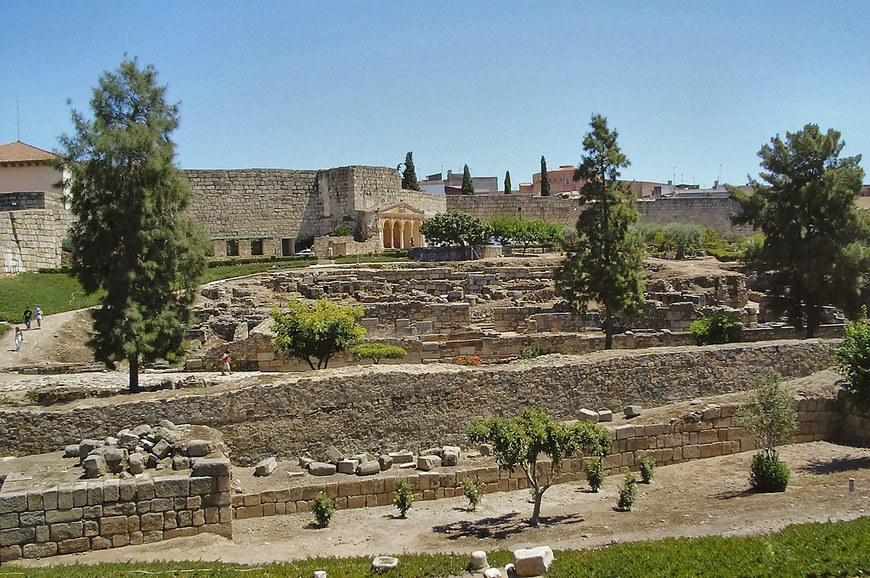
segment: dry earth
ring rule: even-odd
[[[222,561],[249,564],[321,556],[367,556],[421,552],[461,552],[547,545],[557,549],[596,547],[618,542],[667,537],[718,535],[731,536],[772,532],[794,523],[855,519],[870,512],[870,449],[839,446],[824,441],[784,447],[781,456],[792,467],[792,482],[783,494],[758,494],[748,491],[747,475],[752,453],[725,456],[658,468],[651,485],[643,485],[634,511],[627,513],[614,511],[621,476],[610,476],[600,493],[588,493],[585,484],[575,483],[553,486],[544,496],[542,525],[533,529],[525,522],[531,511],[528,491],[487,494],[477,511],[467,511],[464,497],[415,503],[407,519],[398,519],[395,507],[381,507],[338,511],[327,529],[313,528],[311,515],[299,514],[235,521],[233,540],[207,534],[140,546],[17,562],[23,566],[119,561],[180,560]],[[849,477],[856,480],[856,492],[848,492]]]

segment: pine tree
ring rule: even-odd
[[[129,390],[137,392],[139,363],[164,358],[172,362],[183,354],[186,326],[197,280],[204,267],[205,243],[193,223],[181,216],[191,190],[183,173],[173,165],[175,146],[169,135],[178,125],[178,107],[165,102],[165,86],[156,85],[157,71],[150,65],[141,70],[135,60],[125,59],[116,71],[101,74],[90,103],[94,118],[90,120],[73,110],[74,135],[61,137],[64,167],[68,171],[72,210],[77,219],[71,227],[72,253],[72,272],[89,294],[105,290],[102,307],[92,312],[94,336],[88,342],[97,359],[110,368],[123,359],[129,363]]]
[[[641,239],[629,229],[638,219],[636,200],[629,187],[617,180],[621,169],[631,164],[617,145],[617,132],[608,129],[606,119],[598,114],[592,116],[591,125],[592,129],[585,137],[583,143],[585,153],[574,175],[575,180],[583,179],[585,183],[580,192],[580,203],[586,206],[577,219],[577,239],[567,250],[565,258],[555,271],[557,293],[566,299],[574,313],[584,313],[588,303],[595,300],[603,309],[603,328],[605,332],[605,349],[612,349],[613,315],[618,312],[634,312],[643,302],[642,262],[644,251]]]
[[[417,178],[412,155],[413,153],[409,151],[406,155],[404,165],[404,169],[402,177],[402,189],[407,190],[413,190],[417,191],[421,190]]]
[[[751,196],[731,188],[732,196],[740,205],[741,212],[731,218],[735,224],[750,224],[765,234],[764,242],[757,251],[747,253],[747,264],[766,274],[770,284],[770,309],[776,313],[785,313],[796,327],[805,327],[808,339],[815,334],[821,321],[822,306],[832,304],[845,310],[852,316],[857,315],[860,305],[861,286],[870,267],[870,232],[857,214],[855,200],[860,192],[864,171],[859,165],[862,156],[839,158],[844,143],[839,132],[830,128],[824,135],[816,124],[807,124],[801,131],[787,134],[784,142],[778,135],[760,149],[763,182],[752,182],[755,192]]]
[[[462,182],[461,186],[461,190],[462,194],[467,195],[474,195],[474,187],[472,179],[468,165],[464,165]]]
[[[506,194],[510,194],[511,190],[511,183],[510,172],[506,171],[504,182],[504,193]]]
[[[550,185],[547,172],[547,166],[546,161],[544,156],[542,154],[541,161],[541,196],[550,196]]]

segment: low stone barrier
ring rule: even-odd
[[[150,478],[96,480],[29,491],[0,493],[0,562],[22,558],[34,558],[154,542],[206,532],[232,537],[232,518],[230,484],[230,464],[228,459],[201,459],[195,464],[190,476],[169,476]]]

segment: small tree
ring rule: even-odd
[[[630,511],[633,505],[636,500],[638,491],[636,478],[632,472],[627,472],[624,476],[623,485],[619,492],[619,496],[617,504],[617,508],[622,511]]]
[[[870,321],[867,317],[867,307],[863,306],[859,320],[854,323],[845,327],[845,335],[842,343],[835,353],[836,358],[839,364],[837,370],[844,378],[839,383],[844,389],[850,393],[858,406],[864,408],[870,407]]]
[[[611,438],[606,429],[599,425],[584,421],[569,427],[554,420],[538,408],[526,408],[519,418],[498,418],[473,422],[468,434],[469,440],[474,443],[487,443],[493,445],[493,454],[500,468],[512,472],[519,466],[523,471],[531,487],[534,500],[534,506],[530,525],[538,525],[543,494],[554,482],[561,469],[562,459],[581,451],[601,457],[609,453]],[[549,471],[538,468],[537,461],[540,454],[548,455],[551,460]]]
[[[277,336],[271,341],[276,351],[282,351],[297,359],[304,360],[313,369],[325,369],[329,361],[336,353],[360,342],[365,337],[365,329],[357,323],[363,315],[362,307],[346,306],[334,303],[325,298],[321,299],[310,305],[295,301],[289,303],[286,310],[273,310],[272,314],[273,322],[271,326]]]
[[[467,164],[463,167],[463,175],[461,187],[461,191],[463,195],[473,195],[475,191],[471,175],[470,170]]]
[[[512,187],[510,173],[509,171],[506,171],[504,182],[504,193],[506,194],[510,194],[511,192]]]
[[[401,185],[404,190],[413,190],[417,191],[421,190],[417,178],[412,155],[413,153],[409,151],[406,155],[405,159]]]
[[[546,159],[542,154],[541,161],[541,196],[550,196],[550,185],[548,177]]]
[[[90,102],[93,120],[74,110],[72,114],[75,133],[61,138],[64,169],[68,172],[72,211],[76,218],[70,230],[71,270],[88,294],[106,291],[101,308],[93,310],[93,335],[88,342],[96,359],[112,369],[121,360],[129,363],[129,389],[138,392],[139,363],[164,358],[172,362],[181,357],[185,349],[185,332],[195,288],[204,267],[205,243],[202,235],[184,213],[191,190],[184,173],[174,165],[175,145],[170,135],[179,124],[178,107],[165,101],[166,86],[159,86],[154,66],[140,68],[136,60],[123,60],[116,71],[101,74]]]
[[[404,479],[399,479],[395,480],[396,492],[394,499],[394,504],[399,511],[402,518],[406,518],[408,512],[413,504],[414,498],[408,481]]]
[[[469,509],[472,511],[476,510],[482,499],[482,493],[483,485],[481,482],[468,478],[463,478],[460,483],[464,495],[469,502]]]
[[[327,527],[335,510],[333,500],[323,492],[319,492],[312,501],[310,508],[315,518],[317,525],[321,527]]]
[[[377,365],[381,359],[402,359],[407,356],[407,351],[403,347],[380,343],[366,342],[354,346],[351,350],[351,354],[355,360],[371,359]]]
[[[781,384],[781,377],[775,373],[770,373],[759,381],[751,395],[750,401],[742,406],[738,413],[738,421],[742,426],[756,437],[758,447],[761,451],[754,457],[750,479],[753,486],[760,491],[784,491],[788,482],[789,474],[787,466],[778,459],[777,446],[788,441],[797,430],[792,400],[788,392]]]
[[[489,237],[489,227],[479,219],[461,211],[453,210],[444,213],[439,213],[422,223],[420,230],[429,243],[441,243],[452,245],[467,246],[486,242]]]

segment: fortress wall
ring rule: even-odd
[[[34,271],[40,268],[55,268],[61,265],[62,250],[61,246],[72,222],[71,212],[60,209],[35,209],[11,211],[0,211],[0,270],[5,273],[17,273],[27,271]]]
[[[82,401],[45,408],[0,410],[0,455],[15,455],[53,451],[84,438],[102,438],[134,423],[156,423],[161,419],[212,426],[220,430],[236,462],[249,464],[272,454],[281,457],[320,452],[330,444],[347,453],[392,451],[398,448],[420,449],[435,444],[463,444],[470,420],[483,417],[516,415],[523,406],[537,405],[558,419],[577,419],[580,408],[609,408],[618,410],[630,403],[652,406],[746,389],[758,376],[774,370],[787,377],[802,376],[832,365],[831,352],[825,343],[809,340],[666,348],[661,350],[597,352],[586,356],[550,356],[504,365],[469,367],[445,364],[421,365],[380,365],[298,374],[241,389],[210,392],[177,391],[172,398],[158,398],[149,394],[108,400]]]

